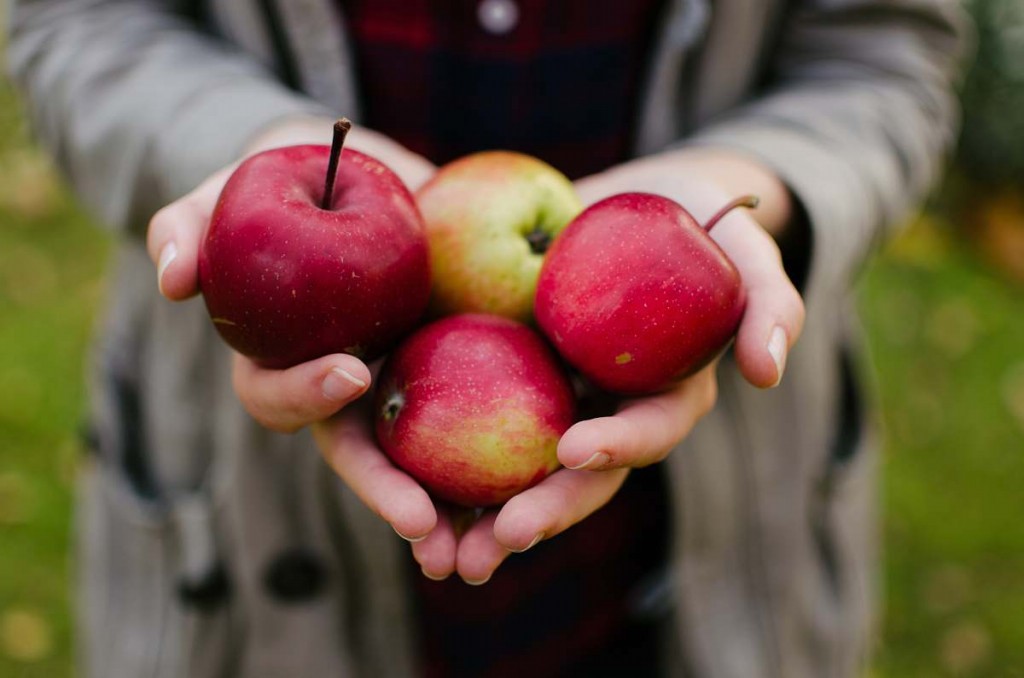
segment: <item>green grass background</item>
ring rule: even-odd
[[[885,613],[873,675],[878,677],[983,676],[1024,678],[1024,287],[1006,281],[981,263],[949,218],[933,211],[917,221],[868,267],[859,287],[859,304],[867,331],[884,432]],[[103,297],[103,274],[110,241],[74,202],[30,140],[9,86],[0,82],[0,677],[55,678],[73,675],[70,547],[73,471],[81,450],[77,436],[84,405],[84,352]]]

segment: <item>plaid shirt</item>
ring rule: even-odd
[[[454,576],[440,583],[426,579],[410,557],[411,577],[416,595],[425,677],[469,676],[536,678],[571,676],[615,676],[645,678],[659,675],[659,623],[664,615],[663,601],[656,598],[667,558],[668,510],[663,471],[656,466],[633,471],[624,486],[610,503],[579,524],[524,553],[511,555],[485,586],[471,587]]]
[[[600,171],[627,159],[632,143],[639,88],[661,0],[482,0],[339,0],[346,16],[358,67],[365,123],[439,164],[476,151],[499,148],[520,151],[543,159],[573,178]],[[511,26],[499,11],[487,31],[486,7],[518,8]],[[494,33],[496,25],[507,31]]]
[[[515,0],[513,22],[507,12],[485,17],[488,3],[494,11],[495,0],[341,0],[359,69],[365,123],[439,164],[475,151],[498,148],[521,151],[539,157],[574,178],[597,172],[629,158],[638,90],[660,1],[568,0]],[[655,620],[642,618],[638,594],[667,561],[667,499],[660,468],[636,470],[609,505],[558,537],[510,558],[484,587],[471,587],[454,578],[439,583],[425,579],[411,559],[426,676],[643,676],[657,673],[657,630]],[[509,10],[510,0],[498,0],[498,10]]]

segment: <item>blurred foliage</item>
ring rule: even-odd
[[[1024,676],[1024,530],[1020,526],[1024,500],[1024,293],[974,256],[957,232],[942,222],[942,215],[930,214],[920,218],[870,268],[861,283],[859,299],[877,385],[884,436],[885,600],[883,632],[876,675],[897,678],[944,676]],[[1019,227],[1024,228],[1024,210],[1016,213]]]
[[[1024,531],[1018,523],[1024,512],[1024,199],[1020,190],[1024,160],[1024,0],[973,0],[969,5],[979,22],[978,61],[964,83],[964,130],[954,169],[930,210],[869,267],[858,292],[877,387],[884,438],[885,612],[874,677],[964,676],[1024,678]],[[65,192],[44,157],[33,148],[9,87],[0,82],[0,546],[0,677],[55,678],[71,675],[71,497],[84,401],[84,356],[96,312],[102,306],[103,272],[110,242]]]
[[[71,576],[69,553],[74,466],[80,452],[78,433],[84,407],[83,360],[94,316],[100,304],[107,240],[91,223],[60,184],[45,157],[30,145],[25,123],[10,88],[0,82],[0,360],[0,677],[51,678],[70,675],[72,627],[69,607]]]
[[[971,0],[968,4],[975,23],[978,40],[975,61],[965,80],[961,98],[964,115],[964,123],[958,150],[958,164],[961,170],[972,179],[990,184],[1015,182],[1019,186],[1024,179],[1024,63],[1024,3],[1020,0]]]

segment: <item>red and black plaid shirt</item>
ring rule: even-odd
[[[500,10],[515,2],[516,21],[487,27],[480,0],[341,0],[359,70],[365,123],[439,164],[476,151],[499,148],[520,151],[543,159],[574,178],[600,171],[629,158],[639,88],[661,0],[499,0]],[[652,676],[657,669],[656,623],[637,614],[639,590],[659,572],[666,559],[667,509],[662,474],[656,467],[634,472],[613,501],[587,520],[526,553],[512,556],[485,587],[470,587],[453,578],[439,584],[414,573],[426,676]]]
[[[498,0],[497,5],[517,8],[517,21],[506,33],[496,34],[483,28],[480,7],[495,4],[492,0],[341,0],[358,65],[365,123],[439,164],[479,150],[498,149],[515,150],[542,158],[574,179],[626,160],[632,144],[639,89],[661,0]]]

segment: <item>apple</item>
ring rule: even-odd
[[[487,151],[463,157],[444,166],[417,192],[416,199],[424,219],[430,244],[433,276],[431,310],[435,316],[471,312],[496,314],[531,324],[537,279],[545,253],[556,236],[582,208],[570,181],[553,167],[531,156],[507,151]]]
[[[706,365],[722,351],[736,333],[745,308],[745,295],[738,270],[707,232],[729,211],[739,206],[754,207],[757,199],[749,195],[731,202],[702,227],[681,205],[665,197],[643,193],[626,193],[609,197],[589,207],[566,228],[548,254],[539,278],[535,310],[538,324],[559,353],[595,385],[614,393],[634,395],[661,391]]]
[[[341,148],[350,125],[344,118],[336,124],[334,146],[306,145],[275,148],[255,155],[240,163],[221,192],[199,252],[199,283],[210,316],[221,337],[232,347],[264,367],[284,368],[335,352],[346,352],[368,361],[379,356],[415,326],[427,307],[430,280],[428,245],[423,224],[412,195],[397,176],[373,157]]]
[[[379,444],[396,465],[407,472],[438,498],[468,507],[496,506],[536,483],[559,467],[556,451],[559,438],[574,421],[573,389],[555,354],[535,331],[513,320],[491,315],[463,314],[440,319],[411,334],[388,358],[378,379],[374,400],[375,429]]]

